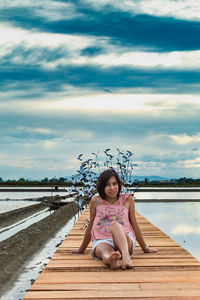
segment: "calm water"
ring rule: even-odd
[[[29,206],[34,204],[38,204],[40,202],[34,201],[12,200],[10,201],[0,200],[0,213],[4,213],[10,211],[20,208]]]
[[[175,192],[172,191],[168,192],[134,192],[136,193],[134,195],[136,199],[173,199],[186,199],[190,200],[195,199],[200,199],[200,192]]]
[[[186,202],[178,203],[174,202],[170,203],[154,203],[135,203],[136,211],[149,220],[151,223],[158,227],[170,237],[187,250],[195,257],[200,261],[200,202]]]
[[[1,192],[0,190],[0,200],[13,200],[32,199],[41,197],[46,196],[56,195],[60,195],[64,196],[70,194],[67,191],[63,192],[54,191],[50,192],[49,191],[45,192],[36,191],[34,192],[11,192],[13,191],[5,192]]]
[[[170,190],[177,189],[181,189],[179,190],[184,189],[191,190],[195,189],[199,189],[200,192],[200,186],[198,187],[183,187],[185,186],[181,187],[166,187],[168,186],[164,187],[154,187],[148,186],[150,187],[142,187],[139,189],[145,189],[143,190],[151,188],[149,189],[156,189],[154,190],[159,189],[169,189],[167,190],[172,189]]]
[[[10,191],[6,192],[2,192],[1,189],[6,188],[4,187],[0,187],[0,209],[0,213],[8,212],[9,211],[39,203],[40,202],[34,201],[34,199],[45,196],[52,196],[59,195],[64,196],[69,195],[66,188],[66,192],[51,191],[45,192],[38,191],[40,188],[45,189],[49,189],[52,187],[31,187],[31,190],[32,189],[36,189],[36,191],[34,192],[14,192]],[[15,189],[18,187],[9,187],[9,189]],[[29,189],[30,187],[23,187],[23,189]],[[31,201],[23,200],[25,199],[29,199],[33,201]]]
[[[18,222],[13,224],[10,226],[0,229],[0,242],[3,241],[19,232],[24,229],[37,222],[38,222],[48,216],[54,212],[53,210],[49,210],[49,208],[44,209],[34,214],[33,215],[23,219]]]

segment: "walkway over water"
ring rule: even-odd
[[[35,282],[24,299],[96,299],[151,299],[155,300],[176,299],[200,299],[200,262],[196,259],[188,252],[142,216],[136,212],[138,222],[144,237],[149,246],[158,248],[158,253],[143,253],[138,243],[133,258],[134,268],[129,270],[112,270],[101,262],[93,260],[90,255],[92,244],[91,242],[84,255],[79,255],[71,253],[71,249],[79,247],[83,237],[85,230],[81,229],[86,218],[89,218],[89,207],[83,213],[66,238],[62,243],[46,267]]]

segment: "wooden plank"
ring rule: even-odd
[[[133,262],[138,259],[142,260],[145,259],[151,260],[151,259],[155,260],[160,259],[171,259],[169,258],[178,259],[182,259],[186,258],[190,260],[194,260],[198,262],[193,256],[187,256],[184,254],[180,255],[176,255],[176,253],[172,254],[165,254],[156,255],[153,253],[148,255],[145,255],[141,254],[133,255]],[[91,254],[85,254],[80,257],[80,255],[78,254],[73,254],[66,252],[58,252],[53,255],[52,260],[60,260],[64,259],[69,260],[80,260],[81,257],[81,260],[90,260],[91,258]]]
[[[106,299],[113,298],[113,291],[106,290],[92,291],[82,291],[78,290],[75,294],[74,291],[33,291],[35,292],[30,291],[29,294],[23,299],[30,299],[28,300],[39,299],[97,299],[101,298],[102,299]],[[145,297],[153,297],[157,296],[158,297],[163,296],[167,297],[184,296],[200,296],[200,289],[190,290],[173,290],[169,289],[165,290],[161,289],[163,290],[142,290],[126,291],[128,290],[123,291],[119,290],[115,292],[115,296],[119,298],[124,299],[124,297],[130,298]]]
[[[37,283],[37,282],[31,287],[31,291],[36,291],[47,290],[51,291],[68,290],[76,291],[77,290],[90,290],[97,291],[101,289],[104,290],[110,290],[114,291],[123,290],[131,290],[142,289],[144,290],[157,289],[199,289],[199,282],[188,282],[160,283],[128,283],[105,283],[87,284],[89,283],[81,284],[74,283],[72,284],[51,284],[51,285],[44,283]]]
[[[114,283],[119,282],[123,283],[152,282],[200,282],[200,272],[192,271],[175,271],[169,272],[171,271],[151,272],[135,272],[131,269],[132,270],[126,270],[124,276],[124,271],[120,270],[118,271],[112,272],[112,277],[110,272],[72,272],[68,271],[62,272],[48,272],[44,270],[37,279],[38,283],[75,283],[73,282],[80,283]]]
[[[198,261],[190,259],[160,259],[152,260],[147,258],[145,259],[136,259],[132,259],[134,266],[189,266],[199,266],[200,268],[200,264]],[[95,268],[101,267],[101,268],[105,267],[102,261],[96,261],[91,259],[89,260],[60,260],[54,260],[52,259],[47,265],[46,269],[51,268],[59,268],[61,269],[69,267],[69,268],[74,267],[80,268],[85,267],[97,267]]]

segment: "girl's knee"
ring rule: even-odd
[[[120,225],[122,224],[120,224],[116,221],[113,221],[110,226],[110,230],[113,231],[111,230],[116,229],[120,227],[124,228]]]

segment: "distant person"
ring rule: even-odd
[[[131,259],[133,253],[136,245],[136,239],[144,252],[147,253],[157,252],[157,249],[149,248],[145,242],[135,216],[135,206],[133,197],[129,194],[120,194],[122,185],[119,175],[112,169],[108,169],[100,174],[97,183],[97,191],[100,196],[93,196],[90,203],[90,221],[85,233],[81,246],[71,252],[83,254],[92,238],[93,244],[92,255],[94,259],[102,259],[103,263],[110,266],[112,270],[120,267],[123,269],[132,268],[133,266]]]

